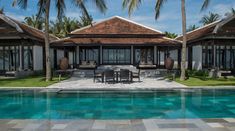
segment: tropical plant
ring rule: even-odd
[[[33,15],[30,17],[25,17],[24,22],[25,23],[30,26],[40,30],[43,30],[44,28],[44,19],[42,17],[38,18],[36,17],[38,16]]]
[[[65,17],[61,20],[51,21],[50,24],[50,33],[51,33],[60,38],[65,37],[72,31],[78,28],[79,28],[79,21],[73,18]]]
[[[216,13],[209,12],[209,14],[208,15],[204,15],[200,21],[200,23],[203,23],[201,24],[206,25],[214,22],[219,20],[220,19],[220,15]]]
[[[230,12],[228,12],[224,15],[228,17],[233,16],[235,15],[235,9],[233,8],[231,8]]]
[[[82,15],[81,17],[80,15],[80,21],[79,19],[78,24],[80,28],[83,27],[87,26],[92,24],[93,18],[92,19],[91,15],[89,19],[86,15]]]
[[[194,30],[200,27],[196,26],[197,25],[190,25],[187,30],[187,32],[193,31]]]
[[[187,42],[186,33],[186,17],[185,4],[185,0],[181,0],[181,5],[182,23],[182,30],[183,38],[182,53],[181,57],[182,55],[181,71],[181,75],[180,80],[184,80],[187,78],[185,77],[186,71],[186,46]],[[129,17],[135,9],[139,7],[142,1],[143,0],[123,0],[123,4],[122,5],[124,9],[127,8],[129,8],[128,9]],[[159,17],[160,13],[160,11],[163,5],[167,0],[157,0],[155,6],[155,19],[157,19]],[[203,10],[207,8],[210,2],[210,0],[204,0],[204,2],[202,6],[201,10]]]
[[[44,16],[45,32],[45,43],[46,69],[46,81],[50,81],[52,79],[50,54],[49,49],[50,46],[49,45],[50,42],[49,37],[49,18],[51,3],[53,1],[55,2],[55,6],[57,11],[57,17],[60,21],[63,18],[66,7],[65,0],[39,0],[37,1],[38,5],[38,12],[37,16],[40,17],[40,16]],[[89,18],[89,15],[87,9],[85,5],[85,2],[87,2],[87,0],[72,0],[70,1],[74,3],[73,4],[80,8],[83,13]],[[92,3],[95,3],[96,7],[103,13],[105,12],[107,8],[106,5],[105,0],[91,0]],[[27,8],[28,0],[14,0],[12,4],[15,6],[17,5],[22,8],[25,9]]]
[[[178,35],[175,33],[168,32],[166,31],[165,33],[166,37],[173,39],[175,39]]]
[[[0,14],[4,14],[4,9],[3,6],[0,10]]]

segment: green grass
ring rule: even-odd
[[[187,86],[235,86],[235,78],[219,78],[215,79],[209,78],[195,77],[191,77],[185,81],[180,81],[179,78],[176,78],[176,82],[180,83]]]
[[[2,78],[2,80],[0,77],[0,87],[45,87],[53,84],[59,82],[59,78],[58,77],[54,77],[52,81],[46,82],[45,80],[45,76],[31,76],[29,77],[17,79],[16,78],[12,79],[7,78],[7,79]],[[61,80],[64,80],[68,78],[67,76],[63,77],[62,76]]]

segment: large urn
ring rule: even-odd
[[[164,64],[165,62],[165,68],[168,70],[172,70],[174,65],[174,60],[170,57],[169,57],[166,59],[165,60]]]
[[[59,65],[61,70],[65,70],[68,69],[69,63],[68,59],[65,57],[61,59],[60,60],[60,65]]]

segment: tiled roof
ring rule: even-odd
[[[181,42],[179,41],[164,37],[166,35],[159,31],[145,26],[126,19],[118,16],[116,16],[106,20],[80,29],[74,30],[76,31],[71,32],[70,37],[62,39],[53,43],[53,45],[72,44],[70,43],[82,45],[87,44],[101,44],[106,45],[110,44],[115,45],[113,44],[120,45],[130,45],[151,44],[156,45],[177,46],[181,46]]]
[[[28,36],[36,38],[42,41],[44,41],[44,32],[35,28],[29,26],[25,24],[7,16],[0,14],[0,20],[4,22],[5,22],[4,27],[7,27],[3,29],[0,29],[1,34],[0,35],[0,36],[4,34],[12,34],[10,33],[18,34],[19,37],[23,36],[20,34],[24,34],[24,36]],[[60,39],[52,35],[50,35],[50,41],[53,41],[58,40]]]
[[[101,22],[96,23],[90,26],[85,27],[71,32],[71,34],[161,34],[163,33],[159,31],[145,26],[129,20],[118,16],[116,16],[106,20],[105,20]]]

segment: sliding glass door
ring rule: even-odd
[[[117,64],[118,65],[127,64],[131,64],[131,48],[129,47],[123,47],[125,48],[117,47],[107,47],[103,48],[103,64],[109,64],[113,65]]]
[[[152,65],[154,62],[154,50],[153,52],[154,48],[152,47],[138,47],[140,48],[135,48],[134,54],[135,52],[134,63],[135,65],[142,64],[148,64]]]
[[[80,47],[80,62],[83,61],[95,61],[98,65],[99,63],[99,47]]]

